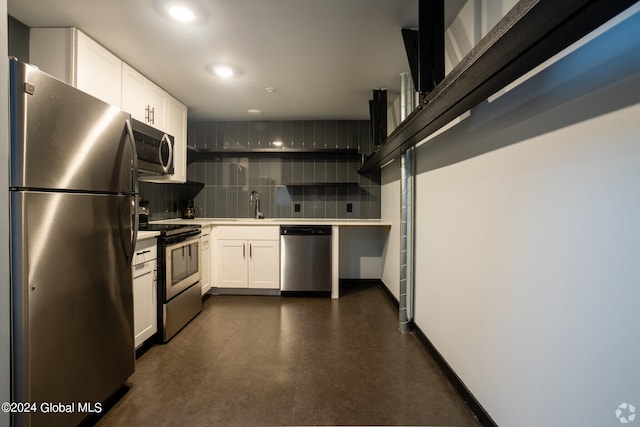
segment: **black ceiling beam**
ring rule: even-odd
[[[381,147],[365,161],[359,173],[375,172],[384,164],[424,139],[454,119],[590,32],[636,2],[638,0],[520,0],[514,7],[426,97],[423,104],[392,132]]]
[[[373,89],[373,99],[369,101],[370,113],[371,135],[374,146],[379,146],[384,142],[387,136],[387,93],[386,89]]]
[[[445,35],[444,20],[444,0],[419,0],[419,26],[418,30],[419,46],[419,81],[416,90],[424,95],[432,91],[445,77],[444,60],[444,39]]]
[[[417,91],[419,87],[419,77],[418,79],[419,71],[419,43],[418,30],[412,29],[402,29],[401,32],[402,36],[413,82],[414,87]]]
[[[445,74],[444,59],[444,38],[445,34],[444,21],[444,0],[419,0],[419,29],[402,29],[402,34],[415,90],[424,95],[431,91],[444,79]]]

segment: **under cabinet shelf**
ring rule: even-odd
[[[188,153],[187,159],[188,163],[201,160],[230,157],[247,157],[266,156],[277,157],[287,155],[299,156],[307,158],[313,156],[322,156],[326,158],[329,156],[337,158],[338,157],[360,162],[360,154],[357,149],[343,149],[327,148],[319,149],[275,148],[251,148],[215,150],[200,149],[192,146],[188,146]]]

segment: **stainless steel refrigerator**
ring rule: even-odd
[[[18,61],[10,60],[10,118],[11,134],[10,157],[11,273],[12,311],[12,401],[36,404],[34,412],[13,415],[15,425],[54,426],[75,425],[101,406],[96,405],[120,389],[134,370],[133,308],[131,263],[137,229],[137,197],[136,154],[130,126],[130,115]],[[46,413],[48,403],[72,405]]]

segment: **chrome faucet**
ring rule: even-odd
[[[260,219],[265,218],[263,214],[260,210],[260,204],[259,193],[255,190],[251,192],[250,199],[250,205],[254,205],[254,218],[256,219]],[[254,204],[254,200],[255,198],[255,202]]]

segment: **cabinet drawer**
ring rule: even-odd
[[[279,226],[271,226],[258,225],[254,226],[224,226],[218,227],[217,234],[217,239],[231,239],[254,240],[279,240],[279,234],[280,230]]]
[[[157,257],[157,249],[156,238],[150,238],[152,239],[139,240],[136,244],[132,264],[133,265],[139,264],[156,259]]]

